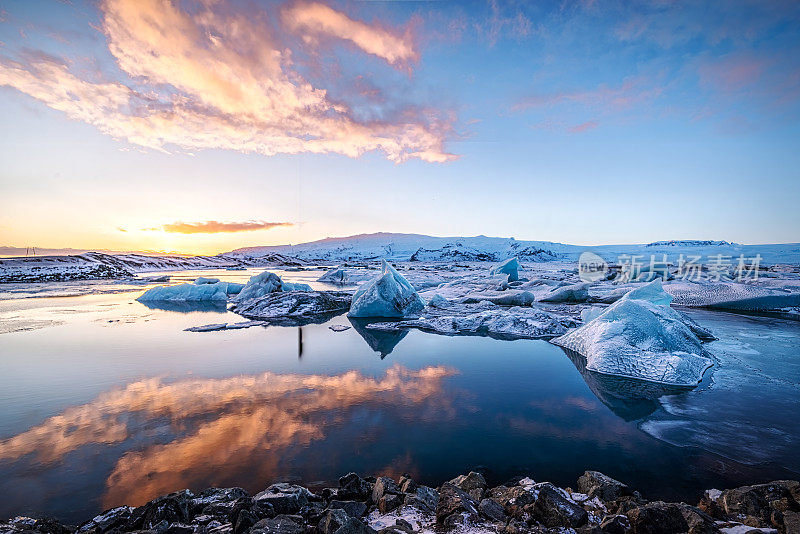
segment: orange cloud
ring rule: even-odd
[[[205,233],[225,233],[262,230],[286,226],[292,226],[292,223],[284,222],[249,221],[241,222],[227,222],[210,221],[190,223],[179,222],[166,224],[159,228],[147,229],[150,230],[162,230],[166,232],[186,234]]]
[[[266,373],[220,379],[190,379],[167,383],[154,379],[133,382],[123,389],[103,393],[90,403],[70,408],[23,433],[0,442],[0,460],[13,460],[34,453],[40,462],[47,464],[61,461],[67,453],[88,445],[130,444],[132,450],[122,455],[107,479],[107,491],[103,498],[103,505],[139,504],[176,488],[196,487],[218,483],[220,472],[240,480],[271,480],[278,475],[286,455],[297,447],[325,437],[326,431],[339,425],[349,417],[348,410],[372,405],[395,409],[401,418],[424,419],[434,410],[446,418],[452,417],[452,410],[443,394],[442,381],[456,372],[440,365],[412,371],[395,364],[381,377],[367,377],[354,370],[333,376]],[[170,442],[142,445],[142,441],[150,443],[149,433],[156,422],[167,422],[175,437]]]
[[[418,56],[409,31],[404,35],[376,26],[371,26],[363,22],[354,20],[326,5],[318,2],[300,2],[283,10],[282,15],[285,25],[294,32],[303,32],[305,41],[310,42],[317,36],[328,36],[350,41],[365,52],[379,57],[394,65],[400,65],[418,60]]]
[[[30,55],[22,62],[0,57],[0,84],[13,87],[76,119],[93,125],[104,133],[144,147],[166,151],[171,145],[188,150],[215,148],[262,154],[339,153],[353,158],[372,150],[382,151],[390,161],[401,162],[414,158],[430,162],[446,162],[456,157],[444,150],[444,143],[451,130],[452,119],[433,117],[429,111],[409,106],[393,120],[358,121],[358,112],[344,103],[331,101],[325,88],[314,87],[293,68],[292,51],[269,34],[266,14],[236,13],[224,2],[199,3],[193,11],[183,11],[168,0],[103,0],[100,4],[103,31],[120,70],[132,78],[130,83],[88,81],[73,74],[64,62],[40,54]],[[391,62],[407,60],[416,52],[406,44],[390,54],[391,32],[354,21],[332,9],[320,10],[336,22],[326,29]]]

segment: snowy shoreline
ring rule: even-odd
[[[491,488],[481,472],[472,471],[433,488],[417,483],[407,474],[395,479],[385,476],[363,478],[354,472],[340,477],[337,487],[310,488],[280,481],[253,496],[241,488],[211,488],[196,492],[186,489],[167,494],[136,507],[124,505],[111,508],[77,525],[64,525],[56,519],[19,516],[0,523],[2,534],[37,532],[47,534],[146,532],[152,534],[426,534],[438,532],[518,534],[539,533],[621,534],[722,533],[796,533],[800,527],[800,481],[782,480],[725,490],[707,489],[698,502],[688,495],[684,501],[697,503],[652,501],[624,483],[596,471],[586,471],[572,487],[563,488],[523,475]]]

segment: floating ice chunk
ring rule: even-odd
[[[597,306],[592,307],[581,310],[581,320],[586,324],[600,315],[604,312],[606,308]]]
[[[221,281],[217,278],[209,278],[203,277],[201,276],[194,280],[194,285],[215,284]]]
[[[206,302],[210,301],[219,302],[226,302],[228,297],[227,292],[228,283],[221,282],[217,283],[196,285],[192,283],[187,283],[170,286],[157,286],[148,290],[135,300],[145,302],[159,301],[188,302]]]
[[[416,315],[425,307],[425,303],[410,283],[384,260],[381,274],[360,286],[354,295],[348,316],[353,317],[403,317]]]
[[[335,332],[342,332],[347,330],[351,328],[350,326],[338,324],[333,325],[329,326],[329,329]]]
[[[585,302],[589,297],[588,289],[586,284],[582,283],[578,284],[570,285],[555,288],[543,296],[538,300],[541,302],[557,303],[564,302],[572,302],[576,303]]]
[[[350,283],[348,274],[345,268],[337,267],[329,270],[320,277],[319,276],[318,281],[323,282],[334,284],[344,285]]]
[[[504,274],[508,274],[508,282],[519,280],[518,271],[520,265],[516,257],[506,260],[490,269],[489,275]]]
[[[701,380],[705,370],[713,365],[713,361],[697,336],[684,321],[682,315],[668,306],[656,304],[647,300],[623,298],[591,321],[553,340],[553,343],[581,354],[586,360],[586,369],[604,374],[619,376],[678,386],[694,386]]]
[[[240,290],[235,298],[237,302],[258,298],[274,292],[283,291],[313,291],[309,285],[301,283],[293,283],[283,282],[279,276],[269,271],[265,271],[250,278],[246,285]]]
[[[627,299],[634,299],[645,300],[660,305],[669,306],[673,298],[671,295],[664,291],[660,278],[652,281],[640,287],[638,287],[626,293],[622,298]]]
[[[232,282],[228,282],[227,292],[229,295],[232,294],[238,294],[244,288],[244,284],[236,283]]]
[[[313,318],[317,316],[334,315],[344,312],[349,308],[351,295],[345,292],[323,291],[274,291],[263,296],[235,302],[231,310],[248,318],[264,320]]]

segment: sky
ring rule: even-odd
[[[327,237],[384,231],[446,236],[486,235],[579,244],[642,243],[667,239],[717,239],[745,243],[800,242],[800,3],[792,1],[634,1],[518,2],[246,0],[0,0],[0,245],[216,253],[240,247],[303,242]]]

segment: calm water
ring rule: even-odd
[[[410,474],[432,485],[476,467],[484,468],[493,484],[522,473],[570,486],[585,468],[599,469],[633,485],[650,498],[688,498],[706,488],[799,476],[800,322],[693,311],[693,316],[722,339],[711,345],[720,362],[697,390],[677,392],[583,372],[581,360],[544,341],[501,341],[477,337],[444,337],[413,331],[397,335],[371,332],[341,316],[319,325],[262,328],[204,333],[183,332],[184,327],[243,319],[223,310],[196,311],[151,309],[135,301],[137,292],[0,300],[0,320],[6,332],[16,325],[37,329],[0,334],[0,495],[0,516],[52,514],[66,521],[79,521],[102,509],[124,503],[136,505],[174,489],[237,485],[254,492],[279,479],[316,485],[335,484],[337,477],[351,470],[367,474]],[[290,281],[312,281],[319,273],[280,273]],[[241,280],[253,273],[221,272],[227,280]],[[335,333],[330,325],[352,326]],[[189,280],[198,273],[182,273]]]

